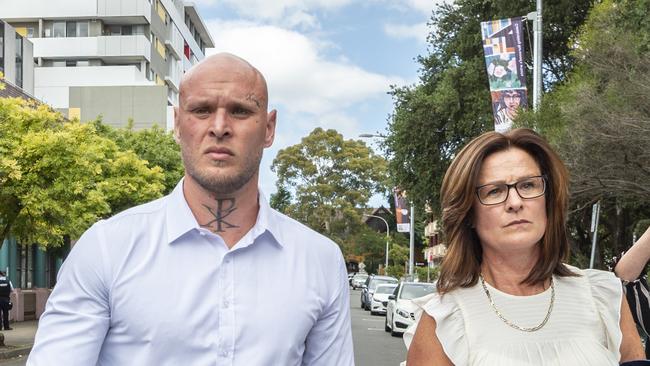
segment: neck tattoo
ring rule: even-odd
[[[215,209],[207,205],[203,205],[214,218],[214,219],[204,224],[199,225],[216,233],[220,232],[224,232],[228,229],[234,228],[238,228],[239,226],[226,221],[225,219],[234,212],[237,208],[235,204],[235,198],[225,198],[221,199],[216,199],[217,205]]]
[[[545,326],[549,319],[553,308],[555,297],[555,291],[553,277],[551,277],[550,287],[551,291],[551,297],[547,311],[545,316],[541,323],[536,326],[532,327],[524,327],[520,326],[509,320],[505,317],[497,307],[487,287],[484,279],[481,272],[479,276],[481,284],[486,295],[489,301],[491,306],[498,317],[506,324],[511,327],[520,331],[527,332],[534,332],[539,330]]]

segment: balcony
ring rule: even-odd
[[[100,17],[120,17],[120,22],[125,22],[135,24],[143,24],[145,18],[147,23],[151,23],[151,8],[152,6],[149,0],[97,0],[97,15]]]
[[[170,29],[168,37],[165,41],[165,45],[176,58],[178,60],[184,57],[183,52],[183,39],[181,34],[177,27],[172,23],[170,23]]]
[[[179,92],[180,81],[183,73],[182,69],[181,62],[172,58],[169,58],[167,63],[168,67],[168,75],[165,76],[165,80],[170,87],[177,93]]]
[[[34,57],[62,59],[73,58],[103,58],[133,60],[145,59],[149,61],[151,58],[151,42],[143,35],[132,35],[130,36],[110,36],[88,37],[50,38],[34,38],[30,40],[34,43]]]

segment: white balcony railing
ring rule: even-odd
[[[34,44],[34,57],[51,58],[85,58],[118,57],[151,59],[151,42],[143,35],[133,35],[129,36],[110,36],[88,37],[50,38],[32,38],[31,40]]]
[[[165,44],[172,54],[179,60],[184,57],[183,52],[183,39],[181,34],[176,25],[170,22],[170,29],[168,39],[165,40]]]
[[[182,69],[181,62],[172,58],[169,58],[167,64],[168,62],[168,74],[165,78],[165,80],[177,93],[179,90],[181,77],[183,73]]]

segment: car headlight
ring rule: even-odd
[[[410,314],[407,312],[401,309],[397,309],[397,314],[404,318],[410,319]]]

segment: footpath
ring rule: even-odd
[[[0,347],[0,361],[3,360],[28,355],[33,345],[38,323],[35,319],[30,321],[16,322],[11,323],[12,330],[1,331],[5,338],[5,347]]]

